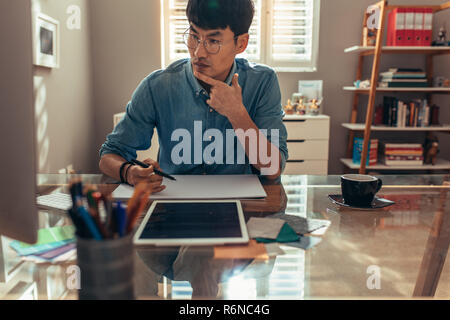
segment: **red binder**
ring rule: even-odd
[[[404,45],[407,46],[414,46],[415,41],[414,40],[414,29],[415,23],[414,25],[415,19],[415,8],[407,8],[405,14],[405,40]]]
[[[387,45],[390,46],[403,46],[405,41],[405,9],[398,8],[393,10],[389,13],[388,20],[388,24]]]
[[[433,18],[433,10],[431,9],[424,9],[424,25],[423,30],[422,41],[421,45],[424,46],[431,46],[432,42],[432,38]]]
[[[415,11],[414,22],[414,34],[413,45],[416,46],[421,46],[423,45],[424,27],[424,13],[425,9],[423,8],[415,8],[414,11]]]

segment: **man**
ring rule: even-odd
[[[250,174],[255,171],[274,180],[280,176],[288,157],[286,129],[282,121],[281,95],[277,78],[273,70],[265,66],[250,64],[246,59],[236,59],[236,55],[245,52],[250,38],[248,32],[253,19],[254,11],[252,0],[189,0],[186,11],[190,27],[183,36],[191,58],[175,62],[166,69],[154,72],[141,82],[128,105],[125,117],[108,137],[100,151],[101,158],[99,166],[103,173],[133,185],[143,181],[152,182],[155,192],[163,191],[162,178],[153,174],[154,167],[170,174]],[[153,159],[143,161],[152,166],[145,169],[127,162],[136,158],[136,150],[147,150],[150,146],[154,126],[158,131],[160,146],[158,162]]]

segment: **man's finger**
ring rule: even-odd
[[[232,82],[232,86],[238,88],[240,87],[239,82],[239,74],[236,73],[233,77]]]
[[[198,72],[195,72],[194,75],[196,78],[212,86],[215,86],[221,84],[221,82],[214,79],[208,76]]]
[[[160,169],[159,163],[158,162],[154,160],[149,158],[150,159],[145,159],[143,162],[149,165],[151,165],[155,167],[156,169]]]
[[[141,170],[138,170],[138,175],[141,177],[146,177],[151,175],[154,171],[154,167],[152,166],[148,167],[150,168],[138,168]]]

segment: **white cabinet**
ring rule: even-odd
[[[328,175],[329,146],[330,126],[330,117],[325,115],[313,116],[308,116],[286,115],[283,120],[287,130],[288,136],[288,142],[289,158],[285,169],[284,174],[289,175],[301,174],[318,175]]]

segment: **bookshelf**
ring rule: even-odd
[[[374,165],[366,167],[366,162],[368,155],[369,143],[372,131],[377,132],[387,131],[398,132],[441,132],[450,133],[450,125],[435,126],[429,127],[394,127],[372,126],[375,106],[375,98],[377,93],[388,93],[415,92],[419,94],[425,94],[431,106],[432,94],[450,94],[450,88],[433,87],[417,88],[390,88],[378,87],[380,59],[383,54],[421,54],[426,56],[426,71],[428,84],[432,84],[433,74],[433,57],[446,54],[450,54],[450,47],[418,47],[404,46],[400,47],[386,46],[382,45],[388,13],[394,9],[407,7],[409,6],[402,6],[388,5],[388,0],[382,0],[373,5],[380,9],[380,28],[377,32],[375,46],[370,46],[356,45],[344,50],[345,53],[351,53],[358,54],[358,63],[356,79],[362,79],[364,58],[372,55],[373,59],[372,69],[369,88],[359,88],[352,86],[344,86],[343,91],[353,92],[353,100],[350,123],[343,123],[342,126],[349,130],[349,136],[347,150],[347,158],[341,159],[341,161],[349,170],[359,170],[359,174],[366,174],[366,169],[387,170],[450,170],[450,161],[442,159],[437,159],[436,165],[406,166],[388,166],[381,164]],[[361,156],[361,164],[353,164],[352,159],[353,145],[355,133],[360,131],[364,131],[364,139],[363,148]],[[361,95],[368,95],[368,99],[365,123],[357,123],[359,101]],[[419,7],[431,8],[434,13],[444,10],[450,9],[450,1],[440,5],[430,6],[425,5]],[[366,13],[363,24],[363,28],[367,26],[368,15]]]

